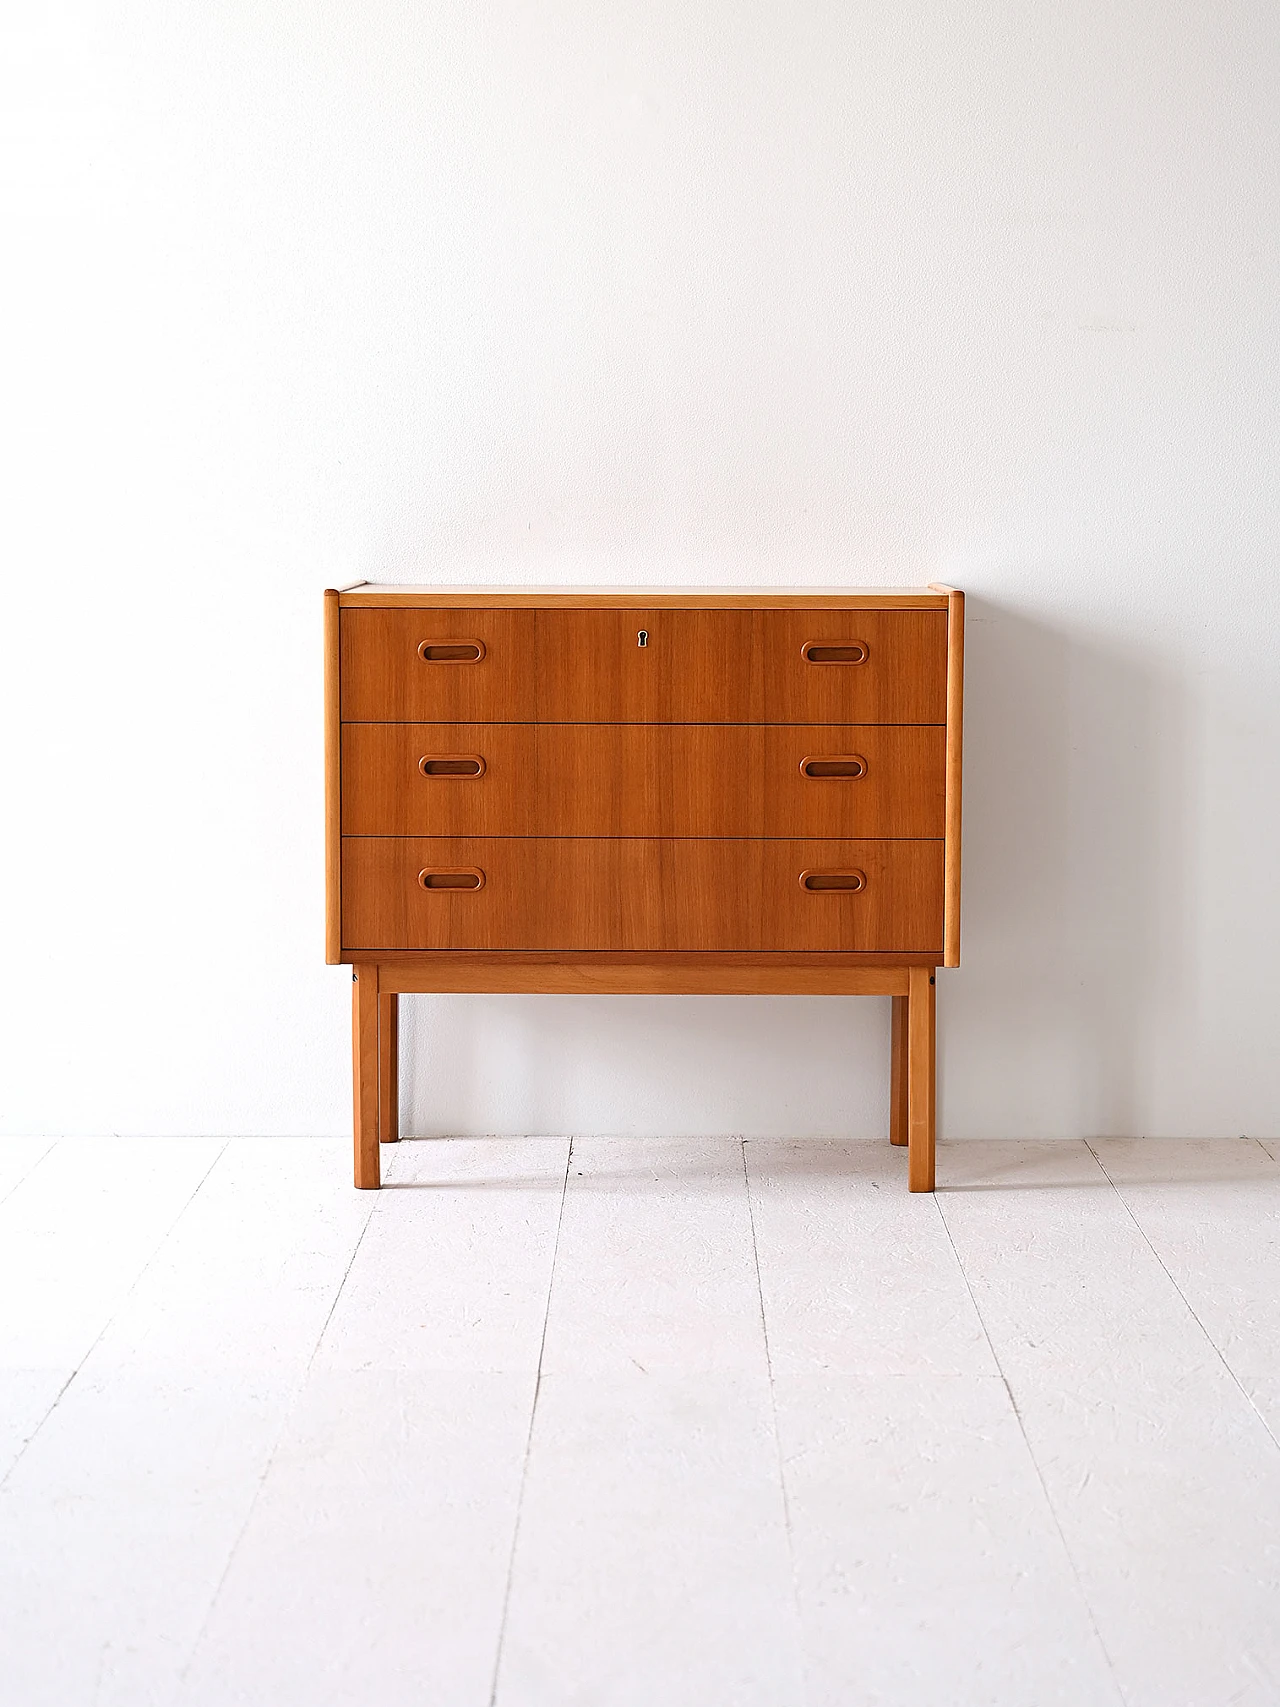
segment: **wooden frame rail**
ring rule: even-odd
[[[355,1181],[361,1189],[377,1189],[381,1184],[380,1144],[398,1141],[398,1007],[401,994],[434,993],[633,994],[738,995],[793,994],[889,996],[892,1000],[890,1142],[908,1148],[908,1185],[914,1193],[934,1190],[936,1127],[936,967],[929,964],[856,965],[768,964],[769,957],[723,956],[720,964],[692,965],[687,956],[626,958],[440,954],[355,961],[353,968],[353,1058]]]

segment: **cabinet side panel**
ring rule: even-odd
[[[957,590],[948,590],[948,634],[945,864],[944,879],[945,967],[957,967],[960,961],[962,777],[964,656],[964,593]]]
[[[337,964],[341,956],[341,736],[340,711],[339,593],[329,589],[324,596],[324,730],[325,750],[324,773],[325,797],[325,931],[327,964]]]

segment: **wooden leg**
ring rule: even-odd
[[[398,994],[379,994],[379,1059],[379,1138],[382,1143],[396,1142],[400,1138],[398,1102],[399,1077],[398,1064]]]
[[[378,971],[376,964],[362,963],[353,967],[353,1074],[355,1187],[363,1189],[377,1189],[380,1184],[380,1163],[378,1141],[378,1068],[379,1064]]]
[[[908,1030],[908,1181],[911,1192],[932,1192],[935,1184],[935,1112],[936,1092],[935,1045],[936,1041],[935,1004],[936,998],[935,969],[926,967],[911,967],[909,973]]]
[[[908,1097],[907,1052],[908,1000],[906,996],[891,997],[891,1081],[890,1104],[890,1143],[897,1146],[905,1146],[908,1141]]]

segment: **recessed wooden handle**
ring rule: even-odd
[[[800,873],[799,881],[802,888],[810,892],[834,891],[855,892],[866,888],[866,874],[859,870],[807,870]]]
[[[425,663],[468,664],[481,662],[486,654],[485,642],[478,640],[448,640],[435,642],[423,641],[418,647],[418,655]]]
[[[479,868],[422,869],[418,875],[418,882],[424,889],[432,891],[477,891],[485,886],[485,873]]]
[[[447,756],[424,756],[419,761],[419,770],[425,777],[444,777],[472,779],[484,776],[486,769],[486,760],[480,755],[451,755]]]
[[[861,664],[867,661],[869,654],[868,646],[860,641],[837,642],[814,641],[805,643],[802,649],[802,655],[807,662],[818,664]]]
[[[816,755],[803,758],[800,763],[800,772],[806,779],[815,780],[830,778],[856,778],[864,776],[867,770],[866,760],[858,755]]]

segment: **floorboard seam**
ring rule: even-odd
[[[1089,1141],[1085,1141],[1098,1166],[1111,1185],[1130,1220],[1177,1294],[1213,1352],[1276,1448],[1280,1451],[1280,1442],[1264,1414],[1259,1408],[1214,1340],[1184,1291],[1154,1245],[1122,1192],[1111,1178],[1102,1160]]]
[[[56,1147],[60,1139],[47,1140],[44,1149],[18,1178],[13,1181],[9,1188],[0,1195],[0,1204],[6,1202],[21,1186],[27,1182]]]
[[[554,1239],[530,1414],[516,1507],[509,1558],[496,1643],[489,1707],[495,1707],[500,1678],[500,1668],[512,1591],[514,1571],[535,1422],[542,1377],[542,1370],[556,1270],[565,1202],[573,1152],[573,1140],[571,1136],[567,1142],[561,1198]]]
[[[322,1342],[379,1202],[380,1197],[371,1204],[343,1272],[332,1301],[305,1367],[301,1372],[290,1396],[282,1408],[280,1423],[246,1508],[244,1518],[229,1549],[217,1582],[211,1594],[200,1626],[178,1675],[178,1688],[182,1688],[195,1661],[233,1564],[245,1537],[299,1396],[305,1386]]]
[[[310,1374],[321,1345],[330,1325],[361,1247],[370,1227],[374,1214],[378,1209],[382,1200],[380,1192],[378,1198],[371,1204],[333,1297],[324,1321],[318,1333],[310,1355],[300,1378],[299,1389]]]
[[[71,1372],[0,1480],[0,1491],[4,1488],[30,1447],[56,1410],[83,1367],[115,1321],[118,1315],[145,1276],[194,1200],[229,1147],[230,1141],[225,1139],[191,1192],[160,1236],[151,1252],[120,1300]],[[57,1146],[51,1145],[48,1154]]]
[[[779,1422],[775,1382],[766,1312],[746,1147],[747,1138],[740,1140],[743,1172],[752,1242],[762,1334],[764,1345],[772,1419],[791,1580],[797,1635],[800,1639],[800,1654],[804,1699],[809,1699],[809,1683],[806,1646],[803,1639],[804,1623],[802,1613],[798,1569],[794,1545],[792,1520]]]
[[[1085,1612],[1112,1681],[1118,1701],[1127,1704],[1129,1699],[1120,1681],[1088,1596],[1076,1561],[1068,1543],[1039,1462],[1032,1446],[1013,1390],[993,1342],[973,1288],[950,1229],[942,1202],[935,1193],[933,1200],[997,1371],[1005,1390],[1049,1514],[1074,1580]]]

